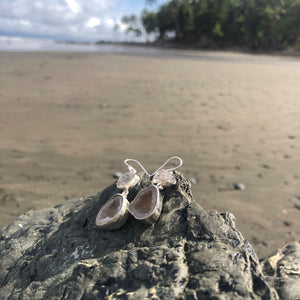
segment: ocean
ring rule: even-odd
[[[18,37],[14,37],[0,36],[0,52],[71,52],[94,53],[117,54],[140,56],[145,56],[171,58],[188,59],[194,60],[213,61],[217,62],[222,61],[252,63],[256,62],[261,63],[299,63],[299,57],[292,57],[261,55],[257,55],[226,51],[214,51],[178,49],[152,47],[139,45],[131,45],[107,43],[96,44],[59,42],[48,39],[38,39]]]
[[[0,36],[0,52],[48,52],[46,51],[54,52],[89,52],[104,53],[136,55],[157,56],[171,56],[175,55],[176,50],[168,49],[163,49],[148,47],[139,46],[121,45],[109,43],[105,44],[105,43],[97,45],[98,44],[78,43],[58,42],[53,40],[47,39],[37,39],[18,37],[14,37]]]

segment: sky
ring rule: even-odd
[[[47,38],[58,40],[87,41],[92,42],[100,40],[116,40],[121,41],[134,39],[133,35],[125,35],[126,25],[121,23],[121,19],[123,15],[134,14],[140,15],[141,11],[145,8],[149,10],[155,10],[161,5],[167,2],[166,0],[157,0],[155,4],[150,5],[144,0],[0,0],[0,35],[5,36],[11,36],[37,38]],[[119,31],[114,30],[115,24],[119,24]]]

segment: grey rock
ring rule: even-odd
[[[114,183],[97,195],[75,200],[70,200],[53,208],[36,211],[29,211],[18,218],[0,232],[0,299],[10,300],[15,299],[180,299],[278,299],[275,289],[271,287],[262,272],[262,268],[252,247],[235,227],[235,217],[230,213],[221,213],[203,210],[194,200],[191,193],[191,183],[176,171],[177,184],[162,191],[164,201],[162,213],[158,221],[152,225],[146,225],[130,217],[121,229],[114,231],[100,231],[95,224],[96,215],[103,204],[119,191]],[[129,191],[128,198],[131,202],[139,190],[151,184],[147,177],[142,175],[142,181]]]
[[[280,299],[293,300],[300,299],[300,242],[294,242],[286,245],[268,258],[262,262],[263,266],[263,272],[265,273],[267,281],[277,290]]]
[[[229,127],[225,125],[217,125],[217,129],[224,131],[228,131],[229,129]]]
[[[262,167],[266,169],[270,169],[271,167],[267,164],[263,164]]]
[[[197,183],[197,179],[193,177],[189,178],[189,179],[192,184],[196,184]]]
[[[108,107],[108,105],[103,103],[101,104],[99,104],[99,108],[102,109],[107,109]]]
[[[114,173],[113,177],[117,179],[121,177],[122,175],[122,173],[121,172],[118,172]]]
[[[245,184],[241,183],[234,183],[234,189],[239,190],[245,190],[246,188]]]

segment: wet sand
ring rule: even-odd
[[[29,209],[38,209],[55,205],[72,198],[96,193],[115,181],[113,173],[126,171],[123,161],[126,157],[140,160],[149,171],[156,170],[169,156],[178,155],[182,157],[184,162],[181,170],[186,177],[194,178],[193,196],[204,208],[233,212],[237,220],[237,227],[253,245],[261,258],[287,242],[300,239],[300,74],[300,61],[296,59],[228,53],[210,53],[184,52],[176,57],[149,57],[75,53],[0,53],[0,226],[6,225],[17,215]],[[233,183],[244,183],[246,190],[234,190]]]

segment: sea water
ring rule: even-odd
[[[70,42],[56,41],[49,39],[39,39],[19,37],[14,37],[0,36],[0,52],[80,52],[95,53],[118,54],[140,56],[165,57],[188,59],[193,60],[214,61],[216,62],[223,61],[253,63],[253,62],[266,63],[300,63],[299,58],[297,57],[270,56],[262,55],[263,56],[238,53],[229,53],[218,51],[204,51],[199,50],[193,51],[167,48],[162,48],[139,45],[118,44],[110,43],[102,43],[98,44],[88,43],[74,43]]]
[[[101,44],[83,43],[61,42],[48,39],[38,39],[19,37],[14,37],[0,36],[0,51],[17,52],[43,52],[47,51],[54,52],[94,52],[105,53],[124,54],[158,56],[170,56],[169,50],[163,49],[139,46],[134,46],[118,44],[106,43]]]

